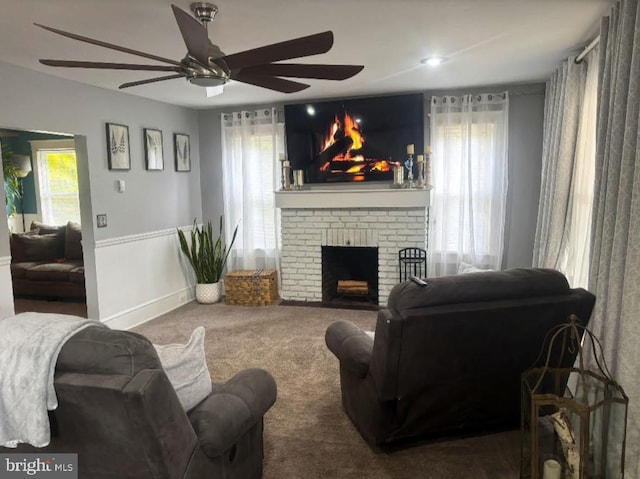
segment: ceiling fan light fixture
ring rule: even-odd
[[[219,86],[207,87],[206,88],[206,94],[207,98],[209,98],[222,94],[224,90],[224,85],[217,85]]]
[[[197,75],[188,78],[189,82],[195,85],[203,87],[216,87],[224,85],[227,81],[227,78],[210,75]]]
[[[447,58],[440,56],[435,55],[430,57],[424,58],[421,61],[422,64],[426,64],[433,67],[439,66],[441,64],[447,61]]]

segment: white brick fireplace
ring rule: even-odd
[[[276,192],[276,206],[281,209],[282,247],[282,284],[281,297],[286,300],[322,302],[322,246],[358,247],[378,247],[378,296],[380,305],[384,305],[391,289],[399,281],[398,253],[400,249],[408,247],[426,248],[429,195],[428,190],[364,189],[339,190],[335,189]]]

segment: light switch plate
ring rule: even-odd
[[[97,217],[97,227],[99,228],[106,227],[107,225],[107,215],[105,214],[98,214]]]

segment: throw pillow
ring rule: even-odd
[[[77,259],[82,260],[83,258],[82,244],[81,243],[82,239],[81,226],[77,223],[69,221],[66,226],[64,251],[66,259]]]
[[[38,221],[32,221],[30,228],[32,231],[37,230],[39,234],[64,234],[65,225],[59,226],[52,225],[48,225]]]
[[[204,346],[205,329],[201,326],[194,330],[188,343],[184,345],[179,344],[161,345],[154,345],[166,374],[174,388],[185,411],[190,410],[208,396],[212,390],[211,380],[205,357]]]

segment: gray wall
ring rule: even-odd
[[[75,135],[77,153],[81,211],[87,285],[87,298],[90,317],[98,317],[96,294],[99,280],[96,276],[93,250],[96,241],[163,230],[191,224],[194,218],[202,216],[202,197],[200,189],[198,116],[195,110],[170,105],[119,92],[93,87],[0,62],[0,128],[27,130]],[[106,121],[129,126],[131,171],[112,171],[108,169],[105,126]],[[146,127],[162,129],[165,166],[163,171],[145,171],[144,165],[143,130]],[[190,134],[191,141],[192,172],[187,173],[174,172],[173,136],[175,132]],[[94,219],[98,213],[107,213],[109,227],[97,229]],[[0,243],[0,257],[10,255],[8,244],[3,239]],[[126,181],[126,191],[118,194],[115,185],[118,178]],[[0,223],[0,235],[6,237],[9,231],[5,221]]]
[[[544,94],[545,84],[504,85],[462,90],[442,90],[425,92],[425,97],[471,93],[509,91],[509,138],[508,195],[506,217],[503,268],[528,267],[532,266],[533,248],[540,188]],[[215,220],[222,212],[221,127],[220,114],[226,112],[262,108],[266,105],[255,105],[251,106],[237,106],[198,112],[202,156],[201,171],[201,185],[203,196],[203,215],[205,219]],[[428,136],[429,125],[427,120],[425,127]],[[428,101],[424,110],[428,114]],[[274,105],[280,109],[283,105]]]
[[[95,213],[108,214],[108,228],[95,229],[95,240],[117,237],[169,228],[191,223],[194,217],[201,214],[198,125],[197,112],[187,108],[173,106],[123,93],[85,85],[0,62],[0,91],[5,92],[0,98],[0,127],[81,135],[87,137],[88,177],[79,179],[90,183],[91,201],[94,211],[90,217],[95,225]],[[131,171],[112,171],[108,169],[105,126],[106,121],[129,126],[131,161]],[[144,166],[143,131],[145,127],[161,129],[163,133],[165,167],[163,171],[145,171]],[[191,138],[192,171],[188,173],[174,172],[173,132],[188,133]],[[126,193],[117,193],[115,183],[119,178],[126,181]]]

